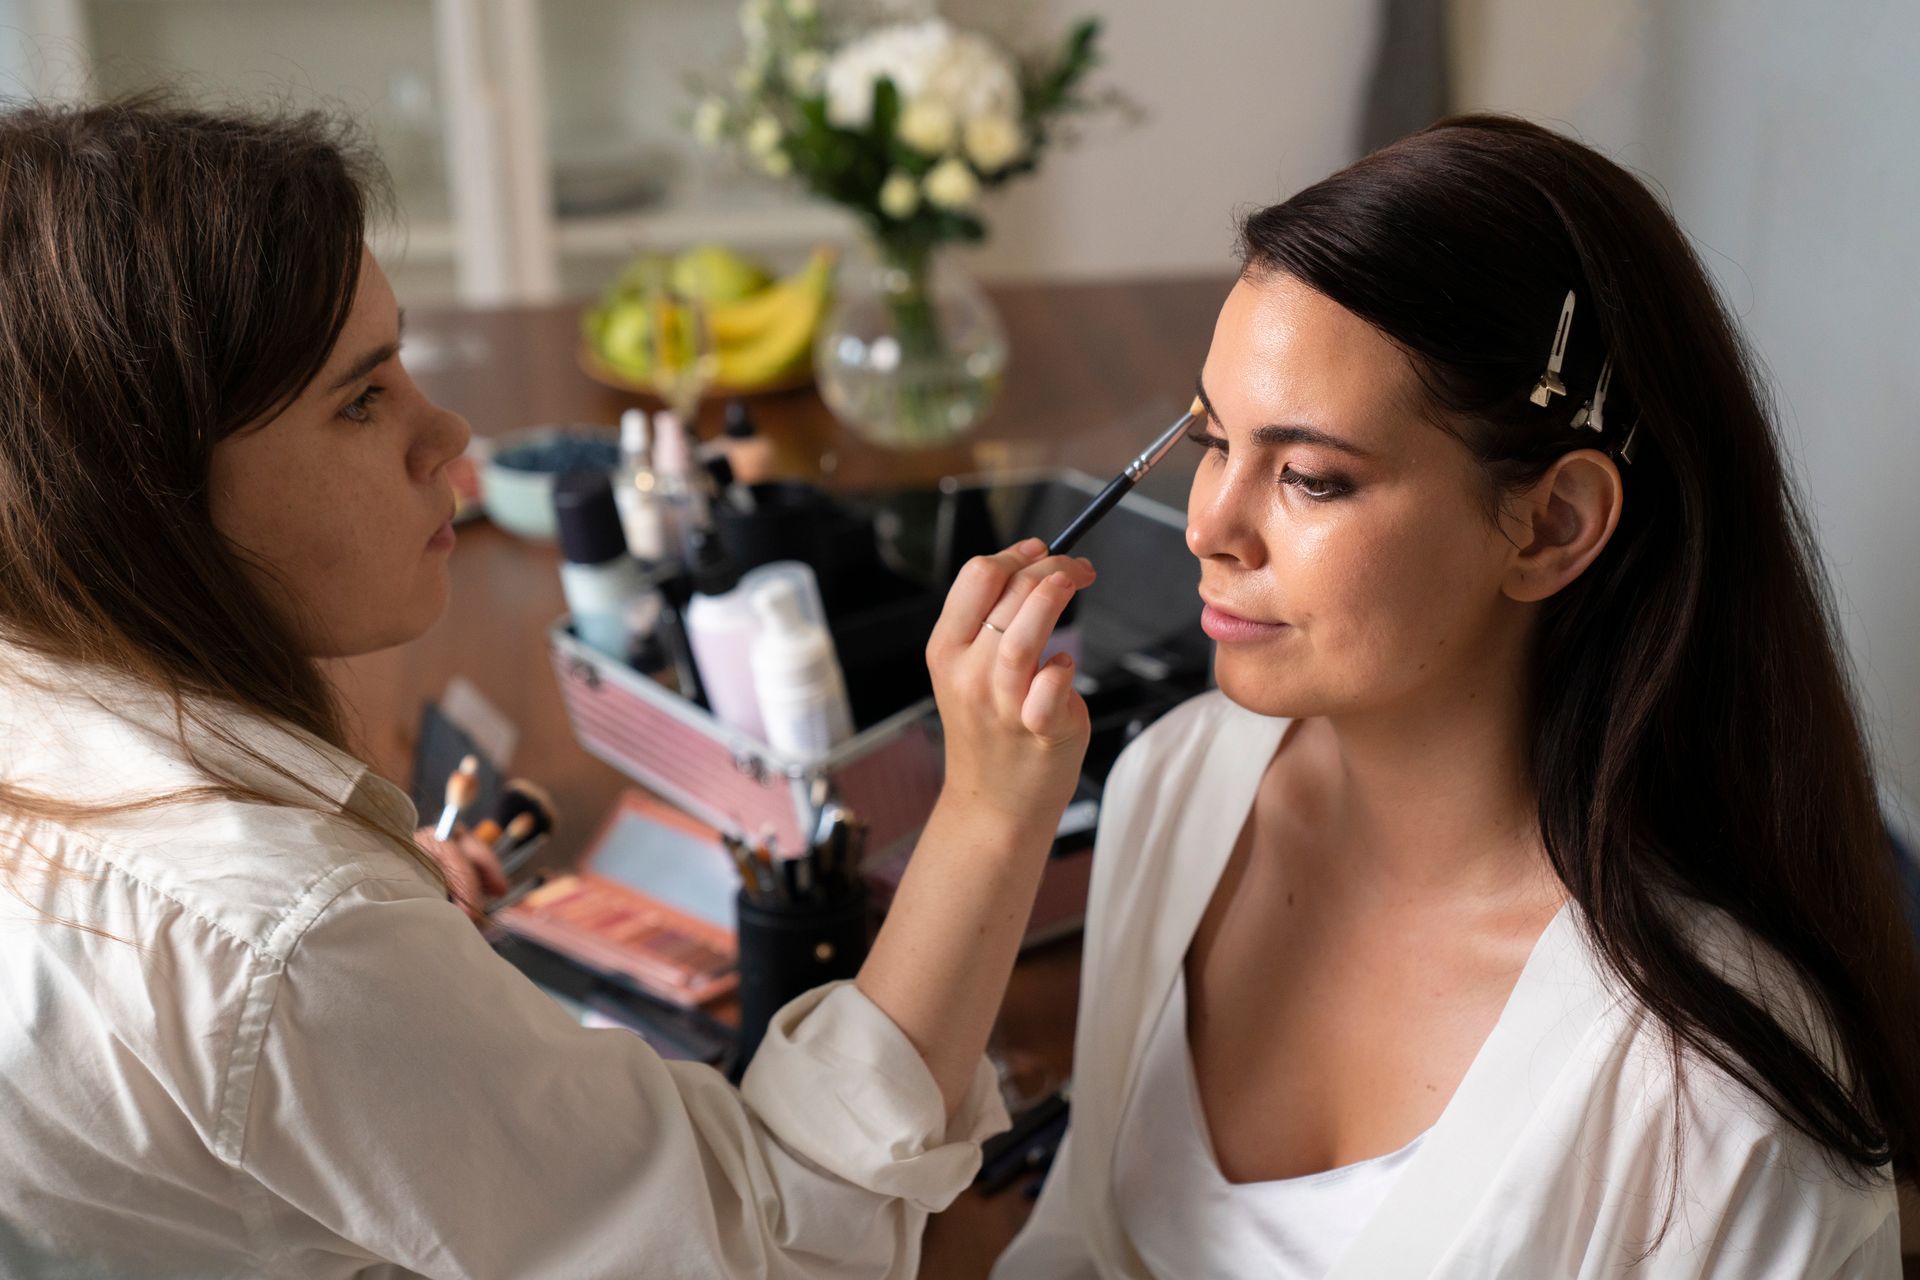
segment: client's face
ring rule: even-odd
[[[446,603],[454,499],[445,468],[466,449],[470,430],[460,417],[434,405],[411,381],[398,359],[400,316],[388,281],[370,254],[363,257],[358,291],[348,320],[322,371],[279,416],[234,434],[214,447],[211,481],[212,518],[219,531],[239,551],[258,587],[285,613],[311,657],[333,657],[368,652],[416,638],[438,618]]]
[[[1194,478],[1188,507],[1188,546],[1202,562],[1203,626],[1217,642],[1216,673],[1220,688],[1237,703],[1264,714],[1298,717],[1365,712],[1448,686],[1519,634],[1515,603],[1501,593],[1514,548],[1486,516],[1484,478],[1466,448],[1418,414],[1418,381],[1401,350],[1353,314],[1287,276],[1238,282],[1219,315],[1201,382],[1212,413],[1203,428],[1211,448]]]

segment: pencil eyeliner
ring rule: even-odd
[[[1090,504],[1047,546],[1050,555],[1068,554],[1083,535],[1102,519],[1155,466],[1166,456],[1193,422],[1205,415],[1202,403],[1196,395],[1186,413],[1140,454],[1094,498]]]

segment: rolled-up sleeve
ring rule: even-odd
[[[630,1032],[584,1028],[492,952],[455,908],[392,881],[359,884],[318,912],[277,977],[270,974],[257,1067],[251,1074],[241,1170],[257,1187],[252,1215],[263,1260],[295,1272],[327,1253],[392,1263],[425,1275],[456,1277],[910,1277],[916,1272],[925,1214],[949,1204],[978,1169],[980,1140],[1007,1124],[989,1066],[983,1061],[964,1103],[949,1121],[938,1088],[905,1035],[851,984],[819,989],[783,1009],[738,1092],[710,1067],[664,1061]]]

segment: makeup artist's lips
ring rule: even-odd
[[[1205,603],[1201,617],[1202,630],[1212,639],[1221,643],[1239,643],[1256,642],[1272,638],[1288,629],[1288,624],[1256,621],[1226,611],[1210,603]]]

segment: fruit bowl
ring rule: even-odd
[[[813,383],[813,346],[829,304],[837,251],[831,246],[818,246],[800,270],[776,280],[762,266],[712,244],[670,260],[647,254],[632,261],[582,315],[577,363],[589,378],[616,389],[653,398],[668,399],[656,372],[682,370],[711,359],[712,380],[701,395],[708,399],[796,389]]]
[[[608,365],[589,344],[583,341],[577,349],[576,358],[578,366],[584,374],[595,382],[613,389],[656,400],[664,399],[659,389],[649,382],[625,376]],[[708,385],[701,394],[702,403],[740,397],[791,391],[813,386],[815,379],[812,367],[808,363],[784,377],[747,387],[738,387],[716,382]]]

